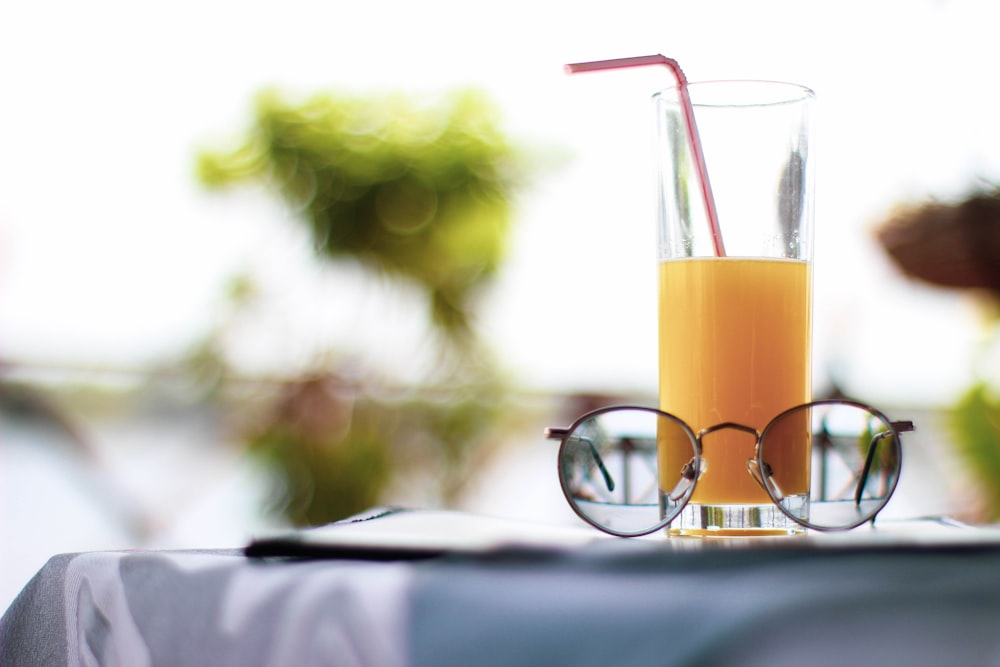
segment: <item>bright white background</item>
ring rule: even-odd
[[[648,168],[649,94],[668,81],[666,70],[567,77],[564,62],[661,52],[679,60],[689,79],[764,78],[803,82],[819,94],[816,301],[817,386],[831,366],[852,392],[874,401],[946,403],[969,381],[978,313],[962,295],[911,285],[895,273],[872,241],[870,231],[897,203],[960,196],[1000,173],[1000,127],[993,76],[993,29],[1000,14],[990,2],[904,1],[804,5],[798,2],[736,2],[508,3],[486,6],[461,2],[218,2],[135,3],[98,0],[5,4],[0,10],[0,221],[0,340],[5,359],[86,364],[139,365],[175,356],[211,324],[226,276],[249,270],[259,278],[266,296],[240,352],[249,369],[307,364],[323,347],[354,352],[405,371],[419,351],[406,301],[344,269],[313,276],[308,245],[278,203],[259,193],[206,194],[193,177],[194,154],[199,147],[223,145],[247,127],[254,93],[268,85],[299,93],[330,90],[353,94],[401,88],[422,95],[470,85],[484,89],[502,109],[504,127],[521,146],[560,158],[522,193],[506,272],[488,301],[482,324],[502,359],[525,385],[542,389],[655,390],[655,298],[651,177]]]

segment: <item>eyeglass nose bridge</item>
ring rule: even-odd
[[[699,446],[701,446],[701,441],[705,436],[718,431],[730,429],[744,432],[754,436],[755,442],[759,443],[761,436],[760,432],[749,426],[733,422],[724,422],[715,425],[703,428],[697,435]]]
[[[739,431],[753,436],[755,440],[754,451],[754,457],[747,460],[746,465],[749,473],[761,487],[773,497],[777,503],[784,499],[784,495],[774,479],[771,468],[767,463],[760,460],[760,444],[762,437],[761,432],[749,426],[735,422],[724,422],[702,429],[697,435],[699,451],[703,451],[702,439],[712,433],[729,429]]]

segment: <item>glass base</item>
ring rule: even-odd
[[[689,503],[665,529],[669,535],[709,538],[718,537],[772,537],[804,534],[807,530],[788,516],[772,503],[762,504],[741,504],[713,505]],[[808,519],[808,495],[787,496],[782,503],[790,512],[803,519]]]

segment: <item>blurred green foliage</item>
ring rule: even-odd
[[[414,495],[435,497],[444,505],[452,504],[474,477],[478,450],[487,445],[489,434],[503,414],[504,402],[501,386],[463,386],[461,397],[450,391],[429,395],[425,392],[410,392],[394,396],[375,393],[358,393],[334,373],[302,378],[288,383],[257,431],[250,431],[249,448],[277,474],[272,505],[295,525],[318,525],[348,516],[381,503],[383,491],[393,483],[405,493],[407,486],[418,484],[435,487]]]
[[[241,144],[235,150],[200,154],[198,168],[201,181],[214,187],[250,182],[262,183],[280,194],[310,229],[317,251],[331,259],[351,259],[391,276],[409,280],[426,290],[434,322],[450,335],[461,335],[468,331],[471,299],[476,289],[495,275],[503,259],[510,223],[512,193],[525,166],[498,127],[497,112],[482,94],[467,89],[431,103],[396,94],[362,98],[321,94],[295,105],[271,90],[257,98],[254,124]]]
[[[984,330],[973,368],[976,377],[967,390],[950,409],[950,429],[956,451],[976,487],[978,507],[968,511],[967,521],[1000,521],[1000,398],[997,393],[1000,377],[995,376],[996,366],[991,361],[1000,350],[1000,202],[1000,189],[993,183],[978,179],[968,193],[952,202],[933,199],[914,205],[901,205],[876,228],[876,238],[889,257],[903,274],[934,286],[960,290],[982,310]]]
[[[373,272],[416,285],[428,301],[430,319],[440,333],[441,362],[423,386],[401,390],[390,378],[360,377],[321,367],[285,382],[242,419],[250,451],[266,463],[275,480],[275,508],[295,525],[318,525],[349,516],[381,502],[386,489],[415,484],[432,484],[435,489],[409,495],[436,496],[441,505],[451,504],[470,480],[504,412],[506,387],[494,359],[481,342],[473,326],[476,298],[500,269],[511,224],[512,198],[527,165],[498,128],[496,111],[482,94],[465,90],[432,102],[396,95],[361,97],[317,95],[295,105],[273,91],[258,96],[253,125],[234,150],[202,152],[198,159],[198,176],[208,187],[260,184],[280,197],[309,229],[320,260],[357,262]],[[223,325],[194,350],[191,361],[209,378],[226,378]],[[229,297],[237,309],[253,299],[253,288],[240,282]]]
[[[993,394],[987,382],[977,382],[963,395],[952,410],[951,421],[958,453],[967,464],[983,496],[985,521],[1000,521],[1000,398]]]

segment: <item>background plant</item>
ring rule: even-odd
[[[981,307],[984,323],[983,341],[974,370],[975,379],[950,409],[949,423],[956,452],[969,471],[980,497],[979,516],[969,516],[975,520],[1000,521],[1000,399],[996,393],[1000,388],[1000,376],[990,377],[990,349],[1000,342],[1000,188],[990,185],[953,202],[933,201],[914,206],[901,207],[877,229],[878,240],[889,256],[903,273],[922,282],[939,287],[958,290],[973,296]]]
[[[319,262],[354,262],[376,275],[417,286],[437,336],[439,362],[419,386],[402,387],[393,379],[321,367],[279,383],[242,423],[250,451],[266,463],[274,476],[275,506],[295,525],[319,524],[344,517],[379,502],[385,489],[402,478],[433,483],[443,505],[457,497],[475,467],[476,452],[486,445],[502,414],[507,390],[496,361],[475,330],[475,310],[483,292],[501,268],[511,225],[514,193],[521,184],[527,164],[501,132],[496,111],[483,95],[466,89],[434,100],[391,94],[366,97],[320,94],[296,103],[271,90],[257,97],[253,124],[232,149],[204,151],[198,158],[198,178],[211,189],[257,184],[280,198],[309,231]],[[208,342],[197,350],[198,365],[224,371],[224,351]],[[335,294],[328,303],[316,307],[336,307]]]

